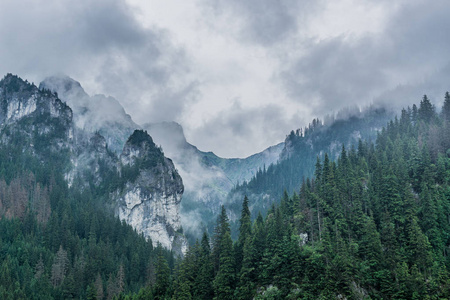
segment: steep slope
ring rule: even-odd
[[[133,131],[140,128],[125,111],[121,105],[115,98],[102,95],[89,96],[78,82],[67,76],[52,76],[45,79],[40,83],[39,88],[49,90],[57,93],[58,97],[64,101],[72,108],[75,123],[77,127],[91,133],[98,132],[105,137],[109,148],[120,155],[123,145]]]
[[[128,178],[124,186],[115,192],[115,197],[117,202],[116,213],[120,219],[124,220],[139,232],[162,244],[166,248],[171,249],[178,253],[187,252],[187,242],[180,231],[181,227],[179,211],[179,207],[184,189],[182,181],[171,160],[165,157],[153,142],[152,138],[145,131],[137,130],[129,138],[124,147],[120,158],[122,166],[121,173]]]
[[[344,144],[347,150],[357,146],[360,139],[364,141],[374,141],[381,128],[393,117],[394,113],[385,109],[371,107],[364,111],[355,113],[344,119],[330,120],[328,124],[324,124],[316,118],[307,128],[292,131],[286,138],[279,162],[258,171],[254,177],[238,186],[229,194],[230,202],[234,203],[248,195],[254,216],[260,211],[265,213],[273,203],[279,201],[283,196],[284,189],[289,193],[296,192],[298,193],[303,179],[314,174],[317,157],[323,157],[324,153],[328,153],[331,159],[337,158]],[[238,213],[238,207],[230,207],[231,211]]]
[[[198,238],[205,227],[212,228],[221,205],[227,202],[227,195],[238,183],[248,180],[255,175],[258,169],[276,162],[283,148],[283,143],[270,147],[262,152],[243,159],[236,158],[228,159],[219,157],[212,152],[204,152],[187,142],[181,126],[174,122],[164,122],[160,123],[151,123],[143,125],[153,138],[156,143],[162,146],[165,154],[173,160],[185,184],[185,192],[181,206],[182,225],[186,232]],[[236,202],[240,203],[241,199]]]
[[[17,168],[15,161],[21,152],[29,162],[22,167],[23,171],[13,175],[21,178],[25,170],[38,178],[45,177],[51,174],[53,181],[60,180],[59,185],[63,187],[65,197],[69,197],[71,193],[88,193],[97,201],[97,205],[111,215],[116,214],[120,219],[124,220],[147,238],[151,238],[155,246],[159,243],[179,254],[186,250],[186,242],[182,234],[175,231],[180,230],[179,213],[180,200],[184,189],[183,184],[171,161],[165,157],[145,132],[137,131],[131,135],[119,156],[108,148],[106,139],[97,131],[93,133],[76,126],[71,108],[60,100],[56,94],[46,89],[40,89],[9,73],[0,83],[0,149],[8,149],[2,152],[2,159],[12,161],[10,168]],[[92,112],[81,116],[86,119],[86,124],[97,124],[88,119]],[[40,184],[51,186],[55,185],[47,180]],[[0,175],[9,172],[0,168]],[[0,178],[8,181],[12,178]],[[114,127],[107,130],[114,131]]]

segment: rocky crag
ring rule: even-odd
[[[117,146],[121,142],[104,136],[99,132],[107,123],[100,124],[88,119],[89,116],[93,117],[92,104],[86,109],[77,108],[73,110],[64,102],[59,99],[58,94],[50,90],[43,83],[40,88],[8,73],[0,82],[0,142],[17,145],[17,149],[28,152],[32,155],[41,159],[44,169],[46,160],[60,160],[68,187],[84,190],[89,187],[103,204],[105,209],[109,209],[145,236],[152,239],[154,245],[159,244],[180,254],[186,251],[187,243],[181,231],[179,208],[182,194],[184,189],[182,181],[170,159],[166,158],[145,131],[136,131],[129,137],[120,154],[108,147],[108,140]],[[130,131],[132,122],[126,126],[126,131]],[[107,134],[114,131],[114,127],[106,130]],[[81,129],[80,124],[86,125]],[[125,131],[118,135],[123,136]],[[95,97],[89,100],[95,101]]]
[[[181,228],[179,209],[184,188],[181,178],[174,166],[173,162],[164,156],[160,149],[156,147],[151,137],[145,131],[136,130],[128,139],[120,156],[123,176],[129,176],[128,180],[123,187],[115,192],[115,197],[117,202],[116,213],[120,219],[124,220],[139,232],[157,241],[167,248],[184,253],[187,249],[187,243],[182,233]]]

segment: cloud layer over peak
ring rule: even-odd
[[[204,150],[212,150],[225,157],[245,157],[280,142],[289,131],[307,125],[313,118],[336,112],[348,106],[366,106],[374,102],[400,107],[416,102],[426,92],[438,107],[446,90],[450,89],[450,40],[447,36],[450,31],[450,2],[443,0],[430,1],[420,0],[381,1],[365,0],[300,0],[253,0],[245,1],[231,0],[157,1],[121,0],[77,1],[5,0],[0,2],[0,73],[13,72],[35,83],[54,73],[64,73],[78,80],[90,95],[101,93],[117,98],[137,123],[176,121],[182,124],[189,141]]]

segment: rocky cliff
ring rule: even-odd
[[[133,123],[127,123],[126,113],[122,110],[125,117],[120,124],[112,122],[110,128],[103,128],[107,122],[99,123],[88,118],[95,118],[94,110],[88,105],[72,103],[77,109],[72,110],[67,104],[59,99],[57,93],[48,89],[48,85],[41,84],[41,88],[22,80],[17,76],[9,74],[0,81],[0,143],[14,144],[19,150],[39,159],[36,168],[45,168],[48,161],[58,161],[57,165],[63,168],[57,172],[62,173],[68,186],[81,193],[86,192],[97,200],[99,206],[106,210],[110,210],[145,236],[151,238],[154,245],[158,243],[180,254],[186,251],[187,244],[181,230],[179,210],[181,198],[184,189],[182,181],[171,160],[165,157],[146,132],[138,131],[131,135],[124,146],[116,141],[115,146],[120,145],[121,150],[119,155],[108,147],[108,142],[115,136],[104,137],[99,129],[104,129],[111,134],[123,124],[129,131]],[[77,97],[87,97],[81,87],[73,81],[67,80],[59,85],[62,97],[75,89]],[[84,98],[88,100],[96,100],[91,98]],[[109,119],[115,119],[113,114]],[[124,135],[125,131],[118,135]]]
[[[44,156],[51,152],[55,153],[59,156],[69,153],[73,145],[74,129],[72,121],[73,114],[71,109],[54,94],[47,90],[40,90],[34,85],[22,80],[17,76],[8,73],[0,82],[0,109],[1,143],[14,143],[23,146],[23,151],[28,150],[38,156]]]
[[[179,253],[187,251],[187,242],[182,233],[179,210],[181,199],[184,189],[182,180],[171,160],[165,157],[159,148],[157,148],[152,139],[145,131],[136,130],[128,139],[120,156],[122,167],[122,176],[126,177],[125,186],[116,192],[117,202],[116,212],[120,219],[124,220],[139,232],[151,238],[155,243],[159,242],[165,247]]]
[[[212,230],[215,222],[215,217],[223,204],[229,204],[233,207],[240,207],[242,199],[236,199],[235,205],[228,203],[227,195],[237,183],[250,179],[260,169],[271,164],[276,163],[283,148],[283,143],[277,145],[246,158],[220,158],[212,152],[205,152],[200,150],[185,139],[182,126],[174,122],[162,122],[143,125],[157,144],[162,146],[165,154],[173,160],[183,179],[185,186],[185,191],[181,205],[181,222],[183,227],[190,236],[200,238],[204,229]],[[231,209],[233,220],[240,213],[236,210],[235,215]]]
[[[46,89],[55,93],[72,108],[76,127],[90,133],[99,133],[105,137],[109,149],[119,155],[127,139],[134,130],[140,128],[125,111],[119,102],[114,98],[99,94],[98,95],[90,96],[85,92],[80,83],[69,77],[60,75],[48,77],[39,84],[40,89]]]

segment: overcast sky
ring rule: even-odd
[[[439,108],[445,91],[450,89],[450,0],[421,1],[407,0],[390,1],[378,0],[196,0],[189,1],[171,0],[70,0],[1,0],[0,7],[0,74],[13,73],[37,84],[47,76],[59,73],[66,74],[79,81],[90,95],[100,93],[116,97],[137,123],[176,121],[182,124],[189,142],[204,150],[226,157],[245,157],[283,140],[290,130],[305,126],[312,118],[335,112],[347,106],[383,103],[399,107],[419,102],[425,92]]]

